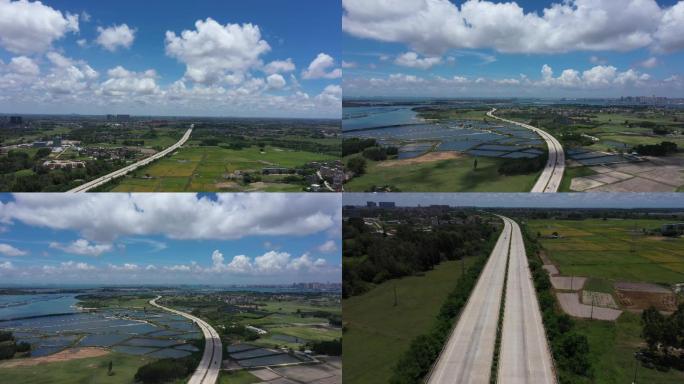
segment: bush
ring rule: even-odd
[[[548,154],[547,152],[535,158],[525,158],[508,160],[501,165],[498,170],[498,173],[504,175],[518,175],[527,174],[539,171],[546,165],[548,158]]]
[[[379,161],[386,160],[387,158],[387,154],[384,148],[375,146],[377,147],[370,147],[363,150],[363,157],[375,161]]]
[[[315,353],[327,355],[332,356],[342,356],[342,339],[337,339],[332,341],[323,341],[317,342],[313,344],[312,349]]]
[[[634,149],[639,155],[652,156],[665,156],[672,153],[676,153],[678,149],[676,143],[664,141],[659,144],[647,145],[643,145],[643,144],[635,146]]]
[[[189,374],[194,371],[198,363],[197,359],[192,357],[177,359],[164,359],[153,362],[140,367],[135,375],[135,380],[147,384],[154,384],[177,380],[185,377]]]
[[[357,175],[361,175],[365,173],[366,167],[366,160],[361,157],[357,156],[350,158],[347,162],[347,169],[348,169],[353,172]]]
[[[376,139],[368,139],[350,138],[348,139],[343,139],[342,144],[342,156],[347,156],[353,154],[362,152],[365,149],[371,147],[376,146]]]

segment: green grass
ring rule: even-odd
[[[659,144],[664,141],[668,141],[673,142],[680,146],[684,145],[684,138],[677,138],[665,136],[651,136],[629,135],[601,135],[601,139],[606,140],[610,140],[625,143],[631,146],[642,144],[649,145],[655,144]]]
[[[566,167],[564,173],[563,178],[559,187],[559,192],[571,192],[570,186],[573,178],[580,177],[589,176],[597,173],[590,168],[585,166],[580,166],[578,167]]]
[[[414,338],[426,332],[430,329],[441,306],[455,286],[461,274],[461,263],[457,261],[449,261],[441,264],[423,276],[414,276],[388,281],[377,286],[365,294],[347,299],[343,301],[343,314],[346,330],[344,334],[343,359],[345,382],[357,384],[379,384],[388,382],[398,361]],[[397,291],[398,306],[394,306],[394,287]],[[466,268],[475,260],[466,259]]]
[[[562,274],[593,277],[616,281],[650,282],[664,284],[670,284],[684,281],[684,238],[666,238],[643,235],[642,229],[650,230],[658,228],[669,220],[626,220],[612,219],[608,220],[592,219],[579,221],[563,220],[530,220],[529,225],[534,234],[539,232],[544,236],[556,231],[561,235],[560,239],[540,239],[547,254],[558,267]]]
[[[268,330],[273,333],[287,335],[310,341],[330,341],[338,339],[342,337],[341,329],[336,330],[320,328],[291,326],[291,327],[272,328]]]
[[[222,371],[219,377],[218,384],[249,384],[261,382],[262,381],[248,371],[242,369],[241,371],[231,372]]]
[[[388,167],[384,166],[380,163],[369,161],[366,174],[353,179],[345,185],[345,190],[353,192],[360,192],[368,190],[373,186],[393,185],[403,192],[527,192],[533,187],[539,173],[526,175],[504,176],[498,173],[499,165],[508,160],[483,157],[477,157],[478,169],[473,169],[474,157],[467,156],[462,158]]]
[[[595,380],[591,383],[600,384],[612,384],[633,383],[635,364],[634,352],[643,346],[640,336],[641,326],[639,315],[628,312],[624,312],[616,322],[589,320],[576,320],[576,330],[587,337],[590,345],[590,357],[594,368]],[[673,370],[662,372],[640,366],[637,369],[637,383],[672,384],[684,382],[684,372]]]
[[[149,357],[128,355],[117,353],[112,353],[105,356],[61,362],[46,363],[34,366],[7,368],[0,368],[0,381],[8,383],[37,384],[133,384],[135,374],[139,367],[153,360]],[[108,365],[112,360],[114,376],[107,376]]]
[[[238,150],[226,149],[220,147],[191,146],[180,149],[175,153],[139,170],[122,180],[111,190],[116,192],[156,191],[161,192],[206,191],[237,191],[294,192],[302,190],[302,186],[271,181],[267,178],[262,182],[246,186],[225,179],[224,175],[239,171],[260,174],[262,168],[272,166],[292,168],[301,166],[308,162],[320,160],[333,160],[334,156],[309,152],[267,147],[262,154],[257,146]]]

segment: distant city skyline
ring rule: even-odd
[[[680,193],[552,193],[415,193],[406,192],[393,194],[375,193],[344,193],[343,198],[343,205],[366,205],[367,201],[380,202],[395,202],[397,206],[438,205],[445,205],[465,207],[500,208],[591,208],[624,209],[647,208],[684,209],[684,194]]]
[[[29,1],[0,0],[0,113],[119,114],[185,116],[286,117],[318,117],[339,118],[341,94],[340,7],[338,3],[302,0],[295,5],[274,0],[256,0],[245,2],[194,1],[192,5],[155,1],[120,1],[115,4],[82,0],[61,0]]]
[[[343,0],[343,88],[345,97],[364,96],[430,96],[453,97],[463,96],[486,97],[616,97],[630,95],[684,97],[684,1],[670,0],[628,0],[624,1],[556,0],[479,1],[420,0],[397,2],[387,2],[380,0]]]
[[[176,285],[182,284],[243,285],[286,284],[305,282],[341,282],[341,237],[340,222],[341,195],[333,194],[142,194],[108,193],[69,195],[30,193],[30,194],[0,194],[0,280],[5,284],[39,285],[54,284]]]

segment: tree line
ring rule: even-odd
[[[489,248],[487,241],[494,235],[496,229],[491,225],[481,221],[475,221],[470,223],[443,225],[430,232],[420,231],[410,224],[398,225],[395,236],[389,236],[385,233],[376,233],[366,226],[361,218],[349,218],[343,222],[343,254],[345,258],[343,268],[343,298],[365,293],[373,284],[379,284],[387,280],[430,270],[444,260],[457,260],[467,256],[480,254]]]

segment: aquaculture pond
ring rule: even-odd
[[[289,354],[280,350],[270,349],[260,347],[248,344],[227,345],[228,357],[236,361],[241,366],[247,368],[275,365],[288,364],[293,364],[311,361],[311,358],[304,354],[300,353]]]
[[[107,309],[79,312],[67,301],[62,300],[64,305],[70,305],[57,311],[52,304],[48,305],[50,310],[24,317],[0,321],[0,329],[13,332],[18,341],[26,341],[32,345],[31,356],[46,356],[71,347],[105,347],[124,353],[157,357],[185,357],[198,349],[188,341],[201,338],[198,328],[190,321],[180,316],[164,312],[127,309]],[[72,308],[72,313],[63,313],[68,308]],[[46,300],[45,303],[49,303],[53,300]],[[30,313],[26,309],[23,313]]]
[[[0,320],[5,320],[25,317],[69,313],[73,313],[77,311],[76,304],[78,301],[75,294],[63,294],[47,293],[45,294],[7,295],[0,295]]]
[[[347,107],[343,108],[342,127],[342,131],[372,128],[418,123],[422,120],[417,117],[417,113],[412,110],[413,106],[373,106],[367,107]]]
[[[534,132],[521,127],[496,124],[488,122],[465,120],[435,123],[428,122],[406,125],[376,127],[367,127],[344,131],[344,137],[375,138],[382,145],[399,147],[399,159],[417,157],[431,150],[440,151],[455,151],[464,152],[476,156],[481,156],[511,158],[533,158],[542,154],[545,146],[541,138]]]
[[[607,153],[584,148],[572,148],[566,150],[567,157],[584,165],[589,166],[611,164],[640,161],[637,157],[629,154],[621,154]]]

